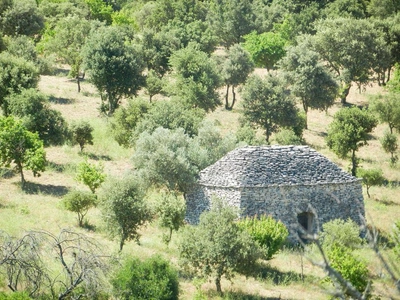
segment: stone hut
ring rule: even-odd
[[[211,197],[216,196],[224,200],[230,205],[238,207],[242,215],[255,215],[266,214],[282,221],[289,228],[291,240],[296,239],[300,224],[307,232],[317,232],[325,222],[338,218],[345,219],[350,218],[360,225],[363,223],[365,215],[361,181],[345,172],[327,158],[307,146],[251,146],[237,149],[230,152],[214,164],[201,171],[199,180],[194,188],[186,194],[187,210],[186,218],[189,223],[196,224],[201,213],[205,210],[209,209]]]

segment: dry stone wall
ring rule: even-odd
[[[246,147],[232,151],[215,164],[202,171],[198,183],[194,189],[186,195],[187,209],[187,214],[186,218],[189,223],[196,224],[199,220],[200,214],[210,208],[212,198],[217,197],[240,209],[241,216],[266,214],[280,220],[288,227],[292,241],[296,238],[299,227],[298,214],[308,213],[313,216],[313,225],[310,231],[317,231],[321,229],[323,223],[337,218],[346,219],[350,218],[360,225],[364,223],[365,216],[361,182],[360,180],[343,171],[336,165],[320,154],[306,146],[286,146],[282,147]]]

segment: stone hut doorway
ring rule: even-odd
[[[297,217],[298,222],[302,227],[302,229],[311,234],[314,230],[314,221],[315,217],[313,213],[309,212],[303,212],[297,215]]]

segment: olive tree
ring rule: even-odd
[[[109,27],[101,27],[89,37],[83,50],[83,57],[85,68],[90,74],[90,80],[101,94],[102,104],[101,111],[111,116],[118,107],[122,98],[129,96],[136,95],[139,89],[145,85],[145,78],[142,73],[144,69],[144,64],[141,53],[136,46],[132,45],[128,40],[128,36],[122,29],[115,26]]]
[[[367,192],[368,198],[370,198],[370,195],[369,190],[371,186],[377,186],[382,185],[385,179],[384,178],[381,169],[359,169],[357,172],[357,176],[361,178],[362,178],[363,184],[365,185]]]
[[[281,80],[275,76],[269,75],[263,79],[261,77],[254,75],[247,81],[243,88],[242,94],[243,104],[243,111],[244,119],[254,126],[260,128],[265,131],[266,142],[269,143],[269,139],[272,133],[276,132],[281,127],[289,127],[295,125],[298,111],[293,100],[285,89]]]
[[[134,240],[138,242],[140,237],[138,229],[148,221],[150,221],[152,216],[149,208],[144,199],[145,193],[138,179],[133,177],[126,177],[121,179],[109,179],[105,184],[99,198],[100,198],[99,204],[102,212],[102,218],[105,224],[106,231],[107,231],[111,238],[116,238],[119,242],[119,250],[122,251],[123,247],[127,241]]]
[[[347,158],[349,153],[351,154],[351,161],[352,165],[351,170],[351,175],[356,176],[358,161],[356,154],[359,148],[367,144],[369,138],[369,134],[377,124],[377,120],[372,113],[365,109],[360,109],[356,107],[352,107],[350,108],[343,108],[335,114],[332,122],[329,126],[326,141],[329,148],[337,155],[341,158]]]
[[[68,193],[63,199],[63,205],[66,210],[76,213],[78,221],[78,226],[83,227],[84,223],[84,219],[89,209],[96,206],[97,202],[97,196],[92,193],[75,190]]]
[[[133,163],[140,177],[144,179],[148,185],[154,186],[160,188],[166,188],[170,191],[178,191],[184,193],[195,183],[199,171],[205,167],[206,162],[207,152],[203,149],[185,133],[182,128],[171,130],[159,127],[153,133],[143,132],[136,141],[135,152],[132,158]]]
[[[210,211],[207,211],[200,215],[200,223],[196,226],[189,226],[185,228],[179,248],[181,263],[185,269],[201,277],[207,278],[211,277],[214,281],[218,292],[222,293],[221,284],[222,275],[231,280],[235,273],[245,274],[250,274],[261,254],[258,244],[251,238],[249,234],[238,226],[235,221],[239,213],[219,200],[215,200],[212,204]]]
[[[12,117],[0,117],[0,165],[8,167],[12,164],[15,164],[15,168],[21,177],[21,183],[24,188],[25,180],[23,170],[25,169],[33,171],[34,176],[40,176],[40,172],[45,170],[46,158],[43,143],[39,138],[38,134],[30,132],[23,126],[21,121],[17,120]]]

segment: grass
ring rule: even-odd
[[[108,130],[108,119],[100,115],[98,109],[100,98],[97,91],[86,81],[81,82],[82,92],[78,94],[76,83],[62,75],[58,76],[42,76],[39,87],[42,92],[50,96],[50,104],[52,108],[59,110],[69,123],[84,119],[94,127],[94,145],[87,145],[81,154],[78,146],[66,145],[46,148],[48,163],[47,170],[39,177],[33,177],[31,172],[26,171],[27,186],[21,190],[19,175],[10,169],[0,167],[0,229],[18,237],[25,230],[44,229],[56,234],[63,228],[70,228],[89,235],[97,240],[108,254],[116,254],[118,250],[118,243],[108,239],[101,222],[100,211],[96,208],[90,210],[87,216],[88,228],[78,228],[75,214],[64,210],[60,204],[62,197],[69,191],[76,188],[87,190],[87,187],[77,183],[74,179],[77,164],[87,158],[90,162],[103,164],[105,172],[108,176],[121,176],[133,168],[131,160],[132,149],[124,149],[114,141]],[[327,299],[328,295],[323,290],[321,283],[325,275],[299,252],[292,249],[286,249],[279,253],[270,261],[258,269],[255,278],[236,276],[231,282],[223,279],[221,288],[226,292],[222,297],[216,294],[214,282],[193,280],[180,274],[181,299],[311,299]],[[368,222],[375,225],[385,236],[389,237],[395,220],[400,219],[400,186],[393,184],[370,188],[371,197],[369,200],[364,190],[364,195]],[[154,221],[141,229],[140,245],[129,241],[125,246],[122,255],[133,255],[145,258],[155,254],[160,254],[178,267],[178,251],[179,233],[174,233],[170,245],[165,245],[161,238],[163,232]],[[346,170],[350,162],[339,159],[328,149],[324,140],[328,125],[336,111],[342,106],[338,103],[326,113],[312,110],[308,114],[309,129],[304,132],[304,140],[311,146]],[[392,183],[400,182],[399,164],[393,167],[389,164],[390,155],[383,152],[379,140],[387,126],[380,124],[372,134],[373,139],[358,152],[363,168],[381,168],[386,179]],[[227,111],[221,106],[207,117],[219,124],[224,134],[231,134],[236,131],[241,113],[240,94],[233,111]],[[385,274],[372,252],[364,249],[359,254],[368,261],[373,275],[377,280],[374,287],[383,300],[393,290]],[[351,104],[362,105],[367,102],[367,93],[379,92],[379,87],[373,87],[361,94],[352,89],[348,99]],[[149,194],[149,201],[155,201],[157,194]],[[391,256],[390,249],[383,253]],[[256,71],[263,74],[262,69]]]

